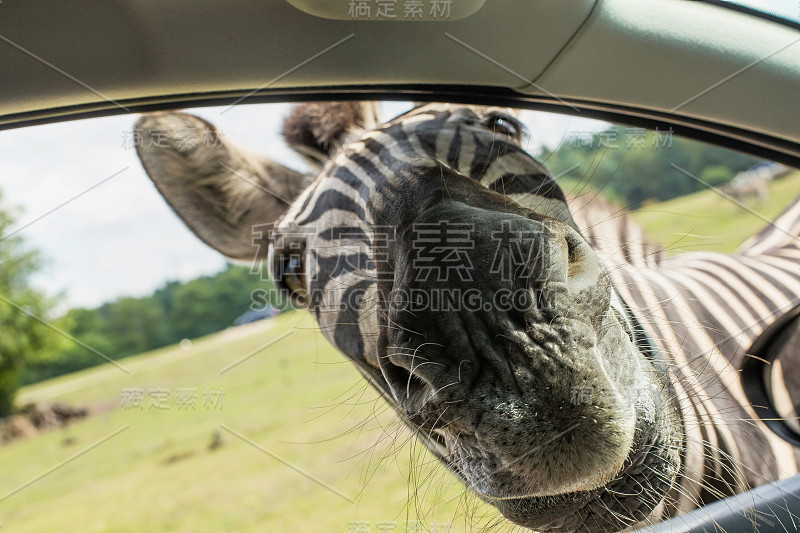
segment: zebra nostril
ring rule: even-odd
[[[564,236],[566,243],[567,277],[567,287],[570,293],[576,293],[592,286],[596,285],[602,274],[602,267],[600,262],[594,254],[589,246],[577,232],[570,231]]]
[[[429,425],[422,412],[423,409],[433,393],[433,388],[424,379],[402,367],[396,367],[394,374],[395,379],[389,384],[392,390],[398,403],[402,406],[408,417],[421,427],[426,427]]]
[[[417,414],[431,394],[433,389],[422,377],[402,366],[394,362],[389,358],[382,366],[382,371],[387,382],[395,399],[404,409],[409,417]]]
[[[418,396],[423,393],[428,389],[427,383],[419,377],[411,373],[406,381],[405,392],[406,399],[410,399],[412,395]]]
[[[567,251],[567,276],[568,280],[572,279],[581,273],[580,272],[582,265],[579,249],[580,245],[580,241],[575,235],[568,233],[564,238],[566,243]]]

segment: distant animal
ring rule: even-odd
[[[732,197],[740,202],[744,202],[750,199],[755,199],[762,203],[768,199],[769,193],[768,185],[770,180],[769,176],[745,173],[741,173],[728,183],[722,187],[722,192]]]

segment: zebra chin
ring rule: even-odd
[[[522,526],[544,532],[582,532],[601,533],[625,530],[641,522],[652,518],[659,519],[662,512],[674,513],[673,503],[669,495],[682,469],[681,451],[683,444],[683,432],[671,409],[667,408],[654,418],[638,416],[633,442],[622,468],[612,480],[597,488],[547,496],[519,495],[493,499],[484,498],[498,508],[506,518]]]
[[[493,505],[509,520],[519,525],[539,531],[617,532],[648,518],[667,497],[681,470],[683,442],[682,427],[667,386],[657,380],[657,372],[645,371],[643,375],[653,379],[628,390],[629,397],[619,402],[560,395],[551,389],[544,399],[524,407],[522,398],[492,399],[487,386],[478,384],[458,400],[454,394],[439,398],[429,391],[422,405],[410,405],[403,397],[393,402],[405,412],[405,420],[431,452],[443,463],[479,498]],[[412,377],[408,383],[411,398],[423,379]],[[607,399],[607,390],[600,395]]]
[[[534,399],[533,395],[495,397],[488,391],[501,388],[479,381],[458,400],[454,394],[439,398],[430,391],[421,404],[411,405],[401,397],[397,403],[405,410],[407,422],[431,451],[477,496],[493,505],[511,522],[540,531],[560,531],[606,532],[619,531],[648,518],[666,497],[681,470],[682,428],[667,385],[659,381],[659,373],[645,368],[648,363],[643,355],[634,349],[615,354],[639,367],[640,375],[622,395],[603,390],[599,381],[592,384],[600,397],[575,395],[571,387],[551,388]],[[411,377],[410,395],[423,379]]]

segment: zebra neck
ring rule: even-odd
[[[611,302],[612,307],[622,319],[625,323],[627,331],[630,331],[630,337],[633,344],[650,362],[659,374],[663,382],[669,381],[667,364],[663,354],[660,349],[651,337],[640,321],[632,311],[630,307],[620,295],[616,288],[613,288]]]

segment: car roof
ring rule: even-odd
[[[104,2],[42,0],[28,3],[3,3],[0,21],[0,73],[0,128],[108,114],[201,105],[330,98],[395,98],[512,104],[647,125],[676,124],[689,136],[704,138],[800,167],[800,112],[796,103],[800,88],[800,34],[795,27],[710,3],[681,0],[575,0],[556,2],[462,0],[475,13],[412,23],[400,13],[407,0],[399,0],[396,20],[374,19],[364,20],[348,17],[349,0],[262,0],[258,2],[109,0]],[[336,13],[319,16],[325,9]]]

